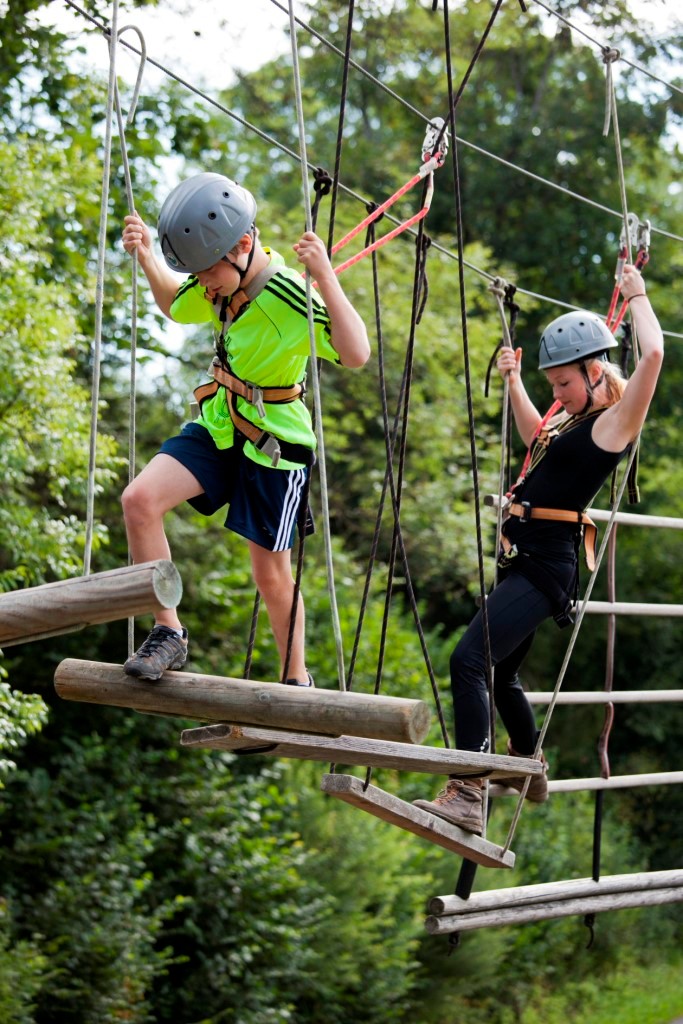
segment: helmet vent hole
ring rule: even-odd
[[[217,215],[216,214],[216,213],[212,211],[213,212],[209,212],[208,217],[211,220],[215,220]]]
[[[184,229],[184,233],[186,234],[190,234],[190,229],[189,227],[185,227]]]

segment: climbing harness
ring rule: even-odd
[[[592,572],[595,567],[595,547],[597,536],[597,526],[586,512],[532,506],[528,501],[507,503],[504,507],[505,516],[514,516],[519,518],[520,522],[525,523],[533,519],[558,521],[577,524],[582,528],[581,533],[585,551],[585,558],[588,569]],[[517,554],[517,550],[503,533],[501,537],[501,543],[504,553],[504,558],[509,560]]]

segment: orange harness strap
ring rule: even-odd
[[[246,437],[260,450],[271,458],[271,464],[276,467],[282,454],[287,459],[287,452],[292,461],[311,464],[312,450],[297,444],[293,445],[282,441],[267,431],[261,429],[238,413],[234,396],[240,396],[256,408],[260,416],[266,416],[264,403],[283,404],[290,403],[302,397],[305,391],[304,383],[283,387],[269,387],[263,388],[251,382],[238,378],[222,367],[219,358],[214,358],[209,371],[214,379],[194,389],[194,396],[201,409],[202,403],[216,394],[221,386],[228,392],[227,404],[233,424],[238,431]]]
[[[591,573],[595,568],[595,553],[597,534],[597,526],[590,517],[584,512],[530,506],[526,503],[511,503],[505,507],[505,513],[519,517],[522,522],[532,519],[538,519],[560,521],[578,524],[582,526],[582,536],[584,544],[586,564]],[[505,551],[509,552],[511,548],[510,541],[503,535],[502,544]]]

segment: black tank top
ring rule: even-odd
[[[587,508],[610,474],[624,456],[630,445],[620,452],[605,451],[595,444],[591,435],[597,416],[593,414],[581,419],[574,425],[553,437],[543,457],[514,492],[514,500],[518,502],[527,501],[532,506],[570,510],[580,512]],[[578,525],[535,519],[522,523],[518,517],[513,516],[504,522],[503,532],[518,549],[564,560],[574,554],[579,534]]]

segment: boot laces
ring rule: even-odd
[[[156,626],[142,644],[137,652],[137,656],[142,657],[150,657],[154,655],[158,649],[164,645],[166,641],[175,637],[180,642],[181,638],[168,628],[163,626]]]

